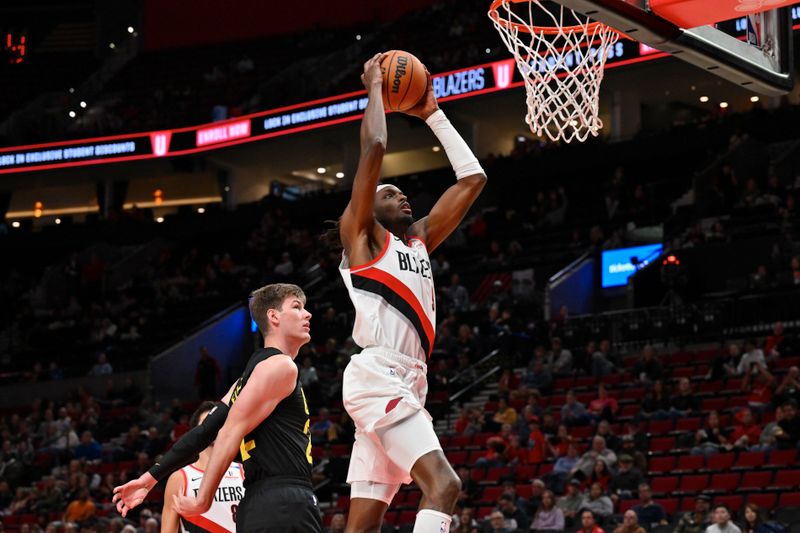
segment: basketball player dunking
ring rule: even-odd
[[[204,422],[185,434],[151,470],[134,480],[114,489],[114,502],[122,516],[141,503],[157,481],[191,462],[196,455],[214,441],[213,450],[196,496],[173,495],[173,510],[181,516],[188,517],[204,514],[211,505],[218,487],[232,460],[240,452],[245,476],[245,494],[237,509],[236,531],[251,533],[314,533],[322,530],[319,508],[311,489],[311,446],[308,409],[294,360],[301,347],[310,341],[310,313],[305,310],[306,295],[294,284],[272,284],[252,292],[249,304],[251,316],[264,337],[264,347],[252,355],[242,375],[219,405],[209,413]]]
[[[414,480],[424,493],[413,529],[414,533],[447,533],[460,489],[460,481],[445,457],[424,404],[427,391],[426,362],[434,344],[435,296],[429,254],[443,242],[459,224],[483,188],[487,177],[473,153],[439,108],[430,84],[421,102],[405,113],[425,120],[445,150],[458,179],[436,203],[427,217],[415,221],[405,195],[396,186],[377,184],[388,137],[382,96],[381,53],[365,63],[362,80],[370,97],[361,126],[361,154],[349,202],[339,222],[339,234],[344,250],[341,273],[356,311],[353,338],[365,350],[353,356],[344,373],[343,396],[345,408],[356,424],[356,435],[347,479],[351,486],[351,503],[347,526],[347,533],[378,532],[384,515],[400,485]]]
[[[235,525],[238,505],[244,494],[242,465],[232,462],[220,483],[210,509],[201,515],[184,517],[175,512],[173,505],[173,496],[195,494],[199,491],[199,487],[211,455],[212,445],[201,452],[197,461],[184,467],[170,476],[167,483],[162,512],[161,533],[235,533],[236,529]],[[203,421],[211,410],[215,408],[216,403],[208,401],[202,403],[193,414],[190,421],[191,427],[195,427]]]

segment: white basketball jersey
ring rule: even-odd
[[[209,510],[201,515],[188,517],[180,516],[180,531],[186,533],[210,532],[215,533],[236,533],[235,523],[238,506],[244,495],[243,481],[244,477],[242,466],[237,463],[231,463],[217,488],[213,502]],[[198,492],[205,472],[191,465],[189,465],[181,469],[184,479],[183,495],[196,495]]]
[[[396,351],[425,362],[432,351],[435,335],[435,291],[429,256],[424,242],[416,237],[410,237],[407,243],[387,230],[383,248],[378,256],[367,264],[349,267],[347,256],[343,256],[340,271],[356,311],[353,335],[354,342],[362,348],[380,347]]]

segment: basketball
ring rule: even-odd
[[[383,99],[385,108],[394,111],[406,111],[416,105],[424,96],[428,82],[425,68],[417,57],[407,52],[399,50],[394,50],[388,52],[381,62],[381,68],[383,75]]]

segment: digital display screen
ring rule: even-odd
[[[654,244],[606,251],[602,251],[601,264],[601,284],[602,288],[622,286],[626,285],[630,277],[637,271],[659,257],[663,250],[662,244]]]

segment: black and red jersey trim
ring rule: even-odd
[[[369,268],[356,273],[350,273],[353,287],[379,296],[408,319],[417,332],[424,353],[429,357],[433,347],[435,334],[431,323],[413,293],[398,279],[384,271],[374,268]]]

